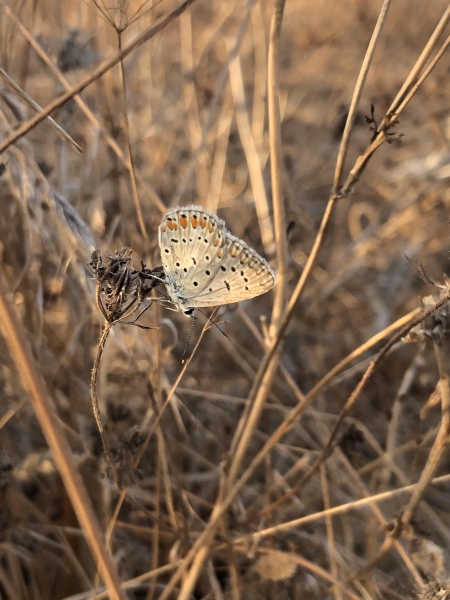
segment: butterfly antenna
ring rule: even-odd
[[[228,339],[230,339],[228,335],[222,330],[214,320],[215,312],[216,314],[217,309],[215,309],[211,317],[210,317],[200,309],[196,309],[198,310],[202,313],[211,324],[212,325],[216,327],[219,331],[223,335]]]
[[[187,351],[190,340],[196,318],[192,313],[191,318],[191,325],[186,342],[182,357],[181,363],[184,364]]]

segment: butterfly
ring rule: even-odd
[[[191,315],[196,308],[222,305],[252,298],[268,291],[274,286],[275,278],[274,273],[266,260],[244,242],[228,232],[223,220],[199,206],[177,207],[164,215],[158,230],[158,237],[167,291],[177,310],[181,310],[187,315]]]

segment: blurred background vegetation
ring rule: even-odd
[[[419,298],[433,291],[412,265],[421,265],[439,282],[448,269],[449,211],[449,60],[445,53],[400,117],[389,140],[372,157],[352,193],[337,201],[320,252],[288,328],[277,374],[242,465],[242,471],[303,395],[354,350],[356,359],[330,381],[242,487],[213,541],[189,598],[383,598],[444,597],[450,529],[448,481],[429,488],[410,530],[385,553],[386,524],[399,514],[408,497],[395,490],[420,479],[441,418],[437,385],[439,375],[431,346],[397,343],[381,364],[339,430],[338,447],[304,483],[302,478],[326,445],[341,410],[380,344],[359,352],[359,346],[420,305]],[[229,229],[265,256],[276,270],[267,114],[267,56],[273,3],[269,0],[198,1],[51,115],[84,150],[80,157],[45,120],[3,152],[0,180],[0,246],[2,275],[103,528],[110,526],[120,491],[108,475],[91,408],[89,384],[102,323],[88,262],[95,247],[105,256],[127,245],[149,268],[158,266],[157,228],[164,211],[177,205],[199,204],[224,218]],[[111,447],[121,449],[123,463],[129,466],[125,499],[113,525],[110,549],[122,583],[138,577],[128,598],[160,598],[176,566],[209,522],[232,441],[264,353],[263,337],[274,301],[272,292],[238,306],[221,307],[216,318],[226,337],[216,327],[208,328],[160,420],[156,418],[181,370],[191,321],[154,303],[139,321],[155,331],[124,325],[115,327],[102,356],[99,390],[100,407]],[[279,71],[282,155],[281,174],[288,248],[287,289],[292,292],[308,258],[332,188],[336,159],[354,86],[381,7],[380,1],[286,0],[280,43]],[[0,339],[0,371],[0,597],[7,599],[91,598],[102,590],[90,553],[6,342]],[[171,0],[129,2],[26,0],[0,3],[0,67],[43,108],[80,82],[179,5]],[[392,3],[359,104],[346,162],[345,175],[373,136],[366,116],[380,122],[448,6],[443,0],[398,0]],[[35,113],[2,76],[0,87],[0,134],[3,141]],[[390,491],[390,498],[324,518],[320,511]],[[199,313],[186,352],[190,355],[207,319]],[[307,515],[308,523],[275,528]],[[143,454],[138,469],[130,468],[139,449]],[[438,472],[444,475],[450,466],[447,456]],[[276,530],[259,538],[258,532],[270,526]],[[169,597],[178,598],[179,581]],[[438,400],[424,412],[430,398]]]

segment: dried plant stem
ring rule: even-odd
[[[352,362],[366,352],[371,349],[374,345],[378,344],[389,335],[400,328],[404,331],[404,327],[409,328],[410,324],[415,324],[417,318],[420,314],[420,309],[416,309],[402,317],[375,335],[344,358],[334,367],[328,371],[324,377],[317,382],[314,386],[304,397],[302,401],[302,413],[306,409],[317,396],[321,392],[330,384],[332,380],[348,366]],[[297,418],[301,415],[298,413]]]
[[[97,388],[100,361],[103,353],[107,338],[113,326],[111,323],[104,323],[103,330],[98,344],[97,351],[92,370],[91,379],[91,393],[92,407],[97,426],[105,446],[106,446],[103,436],[104,434],[104,429],[98,405]]]
[[[391,0],[385,0],[379,14],[378,19],[371,37],[357,80],[350,104],[349,110],[338,154],[334,177],[333,188],[337,193],[341,187],[341,181],[351,133],[354,123],[358,106],[361,96],[373,58],[376,46],[379,40],[383,27],[385,23],[391,2]]]
[[[400,386],[395,398],[391,412],[391,416],[386,435],[385,452],[379,455],[384,454],[384,467],[381,473],[381,480],[387,484],[392,472],[396,467],[395,455],[397,447],[397,437],[400,430],[402,412],[404,407],[404,401],[411,387],[414,383],[416,379],[418,369],[423,362],[423,347],[421,347],[408,368],[405,372]],[[398,469],[399,475],[403,473],[401,469]]]
[[[112,456],[107,442],[99,408],[97,392],[98,384],[99,367],[107,339],[111,331],[114,324],[106,321],[104,324],[102,334],[99,341],[91,375],[90,389],[91,395],[91,401],[93,412],[97,426],[107,458],[109,464],[113,471],[116,482],[118,483],[117,474]]]
[[[403,512],[401,518],[401,526],[409,524],[419,503],[431,481],[442,459],[450,444],[450,337],[447,329],[441,339],[435,341],[434,345],[440,376],[441,405],[442,415],[440,427],[437,435],[431,450],[426,464],[422,472],[418,483],[411,498]]]
[[[121,82],[124,100],[123,109],[123,117],[125,125],[126,139],[126,146],[127,162],[130,166],[129,173],[133,200],[136,214],[140,230],[143,237],[147,240],[148,234],[143,216],[142,207],[137,186],[137,180],[134,165],[133,154],[131,146],[130,132],[127,105],[127,84],[124,69],[124,62],[122,58],[119,63]],[[119,49],[119,53],[123,51],[122,44],[122,30],[117,30]]]
[[[419,74],[430,57],[432,52],[449,21],[450,17],[450,5],[449,5],[440,20],[432,34],[429,38],[425,47],[400,89],[388,110],[387,115],[396,117],[404,108],[409,100],[412,96],[411,91],[417,89],[417,83],[423,78],[419,78]],[[429,66],[434,66],[437,61],[433,60]],[[430,71],[429,67],[426,71],[427,75]],[[440,51],[436,58],[441,56]]]
[[[318,254],[327,224],[333,209],[337,197],[332,197],[328,203],[318,232],[315,239],[312,250],[283,316],[277,336],[271,341],[255,377],[244,414],[234,437],[230,452],[231,458],[229,473],[229,485],[233,481],[243,461],[244,454],[252,435],[271,385],[278,361],[279,355],[279,347],[293,314],[307,278]]]
[[[338,581],[338,565],[333,527],[332,517],[328,513],[325,518],[327,532],[327,536],[329,552],[329,559],[331,567],[331,571],[334,578]],[[331,503],[325,465],[321,465],[320,477],[325,510],[329,510],[331,507]],[[342,592],[338,586],[334,586],[333,591],[336,600],[343,600]]]
[[[183,86],[183,92],[184,102],[187,119],[187,130],[189,131],[190,151],[192,155],[196,154],[196,185],[198,192],[199,198],[206,198],[207,194],[208,178],[208,163],[205,152],[203,150],[196,152],[197,148],[200,148],[202,137],[202,127],[196,85],[192,84]],[[180,28],[180,54],[181,68],[183,73],[191,73],[195,72],[195,62],[194,41],[195,37],[192,28],[192,16],[190,12],[187,12],[177,21]]]
[[[42,107],[14,81],[4,70],[0,68],[0,74],[6,82],[17,94],[21,98],[37,112],[42,111]],[[70,148],[75,151],[79,156],[83,153],[82,149],[68,133],[61,127],[56,122],[53,118],[48,116],[47,119],[49,124],[54,128],[56,132],[67,145]]]
[[[183,195],[197,165],[198,158],[204,150],[206,146],[208,132],[217,125],[216,121],[218,110],[224,98],[224,93],[229,77],[229,65],[227,61],[220,71],[215,81],[214,93],[210,102],[208,112],[203,125],[201,133],[201,139],[193,154],[172,198],[173,205],[180,203]],[[250,0],[250,7],[248,4],[245,17],[244,17],[234,38],[234,45],[231,53],[229,57],[229,62],[238,54],[247,30],[250,16],[250,9],[256,0]],[[233,8],[230,8],[230,17],[233,12]]]
[[[263,529],[253,533],[238,537],[233,542],[234,544],[243,543],[250,543],[256,539],[262,539],[276,535],[284,531],[293,530],[306,525],[323,519],[327,516],[333,516],[349,512],[350,511],[374,505],[376,506],[383,502],[391,500],[405,494],[411,494],[417,486],[417,484],[410,484],[399,488],[375,494],[353,501],[310,514]],[[431,480],[433,485],[437,485],[441,483],[448,484],[450,480],[450,475],[447,474]]]
[[[270,331],[270,337],[275,339],[280,326],[286,303],[286,274],[287,252],[284,210],[284,205],[281,187],[281,144],[278,69],[278,55],[279,41],[284,8],[285,0],[274,0],[274,4],[270,32],[268,63],[268,106],[272,186],[272,193],[274,212],[276,248],[277,252],[277,284],[275,290],[275,298]],[[246,450],[255,430],[269,390],[278,366],[281,349],[277,348],[265,370],[264,375],[257,388],[259,394],[253,403],[250,399],[246,410],[242,416],[231,446],[230,454],[232,458],[227,480],[228,488],[232,486]]]
[[[146,440],[143,445],[141,450],[136,459],[134,465],[135,469],[141,461],[146,448],[154,432],[159,425],[161,419],[167,407],[171,401],[177,389],[179,384],[183,378],[197,351],[206,332],[212,325],[214,316],[217,310],[215,308],[208,320],[204,325],[192,352],[186,360],[185,360],[175,381],[168,392],[164,403],[156,417],[147,435]]]
[[[235,54],[229,65],[230,79],[230,85],[235,107],[235,115],[237,127],[249,172],[262,242],[266,252],[271,255],[274,250],[274,238],[272,225],[269,212],[269,204],[265,188],[261,160],[251,128],[247,105],[241,65],[241,58],[239,54]],[[227,44],[227,49],[231,57],[235,40],[228,39]]]
[[[268,53],[268,116],[270,147],[270,160],[272,193],[277,265],[277,277],[271,323],[269,330],[269,337],[274,338],[279,328],[282,316],[286,307],[286,282],[287,250],[284,202],[281,177],[282,171],[281,127],[280,118],[279,95],[279,44],[285,0],[274,0],[274,6],[270,30]]]
[[[340,190],[335,189],[344,195],[349,193],[352,189],[354,184],[358,181],[368,162],[375,151],[379,147],[387,140],[386,133],[389,127],[393,125],[398,117],[441,58],[450,43],[450,37],[447,38],[428,67],[419,78],[419,73],[437,43],[439,37],[446,26],[450,18],[450,7],[448,7],[435,29],[419,59],[418,59],[397,95],[390,108],[382,120],[376,131],[376,136],[366,149],[363,154],[358,157],[345,182]]]
[[[109,591],[110,596],[115,600],[125,600],[125,596],[121,589],[120,580],[104,544],[104,539],[88,494],[71,453],[70,447],[58,422],[54,415],[54,411],[51,406],[49,394],[41,377],[17,318],[7,298],[5,281],[0,275],[0,316],[3,330],[14,360],[29,393],[29,397],[55,461],[74,510],[88,542],[101,575]]]
[[[450,36],[448,36],[433,59],[417,81],[412,86],[395,111],[385,117],[387,124],[391,124],[403,110],[410,101],[419,88],[435,67],[449,46],[450,44]],[[379,126],[383,126],[383,122],[382,124]]]

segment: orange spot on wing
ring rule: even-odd
[[[222,258],[223,256],[223,252],[222,250],[218,250],[217,255],[218,258]]]
[[[200,226],[203,230],[206,227],[207,223],[207,221],[203,218],[201,218],[200,221]]]
[[[180,216],[179,220],[182,227],[182,228],[186,229],[188,226],[188,219],[184,216]]]
[[[198,225],[198,218],[194,216],[191,216],[190,220],[193,228],[196,229]]]
[[[168,220],[167,225],[170,231],[171,230],[177,230],[178,228],[178,224],[174,221],[169,221]]]
[[[215,229],[215,225],[212,223],[210,223],[209,228],[209,233],[212,233]]]
[[[164,234],[167,230],[167,227],[165,223],[161,226],[161,230]]]
[[[216,247],[220,245],[220,238],[216,237],[215,237],[213,242],[213,246],[215,246]]]

